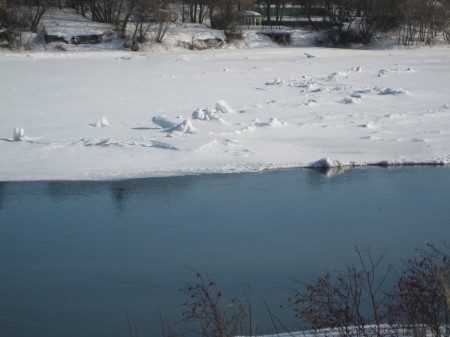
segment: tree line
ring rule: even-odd
[[[288,8],[293,6],[297,8],[296,15],[298,19],[306,20],[313,29],[318,30],[326,29],[330,31],[332,39],[336,44],[351,43],[362,43],[369,44],[378,33],[394,31],[398,32],[398,44],[411,45],[422,43],[433,44],[438,38],[442,38],[450,42],[450,0],[257,0],[256,4],[265,16],[267,25],[281,25],[284,15]]]
[[[357,43],[370,44],[379,33],[395,31],[398,33],[398,44],[411,45],[422,43],[432,45],[438,39],[444,39],[450,42],[450,0],[0,0],[0,37],[14,43],[21,43],[17,38],[23,30],[37,31],[42,15],[52,8],[72,7],[79,13],[95,21],[113,24],[122,38],[126,37],[128,24],[133,24],[133,43],[143,40],[149,29],[148,21],[165,22],[158,27],[162,34],[167,28],[167,23],[176,20],[188,23],[208,23],[213,29],[229,29],[236,24],[236,13],[245,10],[259,10],[265,19],[265,25],[270,27],[280,25],[284,22],[288,9],[296,8],[290,15],[290,19],[305,20],[314,30],[327,30],[331,41],[336,44]]]

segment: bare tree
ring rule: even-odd
[[[359,13],[358,22],[356,29],[356,36],[362,43],[369,44],[378,32],[388,31],[397,27],[399,22],[399,15],[398,6],[396,5],[396,1],[388,0],[361,0],[357,9]]]
[[[442,1],[426,0],[401,0],[399,3],[401,29],[399,36],[399,44],[410,45],[420,43],[424,43],[430,45],[440,36],[448,38],[449,27],[450,9],[449,1],[447,0]]]
[[[41,20],[43,15],[47,12],[53,3],[52,1],[48,0],[27,0],[26,2],[29,13],[30,23],[31,25],[30,30],[35,33],[37,32],[39,24]]]
[[[139,49],[139,43],[146,42],[151,35],[156,43],[162,43],[166,36],[173,19],[172,16],[172,12],[167,9],[168,3],[164,0],[133,0],[136,1],[134,8],[130,17],[134,27],[132,38],[131,37],[132,42],[131,49],[135,51]]]
[[[229,30],[236,25],[236,15],[238,8],[238,0],[208,0],[208,6],[211,25],[212,28],[219,29]]]
[[[70,0],[66,2],[66,4],[67,6],[76,10],[77,14],[82,14],[80,15],[86,16],[86,11],[89,6],[89,1],[91,0]]]
[[[398,0],[325,0],[325,6],[328,20],[330,25],[334,27],[330,32],[330,37],[332,41],[338,44],[353,43],[360,43],[369,44],[378,33],[391,30],[398,27],[402,20],[401,5]],[[411,0],[414,1],[428,1],[426,0]]]
[[[134,26],[134,30],[132,38],[132,50],[136,51],[139,49],[138,44],[146,41],[146,34],[150,31],[151,25],[152,15],[154,10],[154,3],[150,0],[138,0],[131,16],[131,19]]]
[[[50,8],[55,6],[58,2],[51,0],[13,0],[8,2],[6,7],[2,9],[1,19],[0,25],[7,26],[7,34],[9,34],[9,39],[15,41],[17,36],[20,41],[21,32],[25,30],[30,30],[36,34],[40,23],[43,16]]]
[[[325,0],[325,6],[327,10],[329,18],[332,24],[340,29],[347,25],[349,27],[350,27],[358,14],[358,5],[356,0]]]
[[[208,0],[184,0],[182,3],[182,22],[197,23],[203,23],[206,16],[208,14],[210,1]]]
[[[154,36],[155,42],[160,43],[162,43],[164,40],[170,27],[172,20],[172,14],[169,10],[163,9],[157,9],[155,12]]]
[[[127,26],[137,6],[138,6],[139,0],[126,0],[124,7],[124,11],[122,15],[123,17],[121,21],[120,26],[121,37],[123,40],[126,36],[126,32]]]
[[[280,26],[284,15],[284,12],[287,2],[286,0],[273,0],[274,10],[275,21],[275,25],[276,25]]]
[[[0,7],[0,45],[3,47],[15,48],[18,45],[20,45],[20,24],[22,20],[20,20],[20,16],[19,12],[13,12],[6,8]]]
[[[318,4],[318,1],[314,0],[303,0],[304,12],[307,19],[310,25],[317,31],[319,30],[319,29],[316,23],[312,20],[313,8],[315,6]]]
[[[114,19],[120,15],[123,2],[120,0],[91,0],[89,2],[92,19],[99,22],[112,23]]]

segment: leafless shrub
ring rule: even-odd
[[[445,296],[448,310],[450,311],[450,271],[448,270],[442,273],[442,282],[444,289]]]
[[[242,28],[238,25],[237,21],[233,20],[230,24],[228,28],[224,30],[224,34],[226,38],[226,42],[228,43],[232,43],[243,39]]]
[[[419,256],[405,261],[405,269],[391,280],[394,275],[392,268],[383,263],[386,252],[375,258],[369,248],[362,250],[355,248],[358,262],[348,265],[344,271],[323,274],[314,282],[305,284],[288,299],[288,306],[293,309],[295,316],[308,325],[304,328],[317,332],[319,336],[329,336],[327,330],[321,330],[331,328],[342,337],[398,337],[402,331],[414,337],[450,337],[450,331],[450,288],[450,255],[429,244],[426,249],[418,250]],[[196,278],[196,282],[187,284],[179,291],[188,298],[184,305],[183,321],[186,325],[186,332],[175,333],[169,323],[160,315],[164,337],[183,337],[192,334],[203,337],[224,337],[241,336],[244,324],[250,327],[248,336],[254,336],[255,330],[251,316],[252,308],[249,294],[246,307],[242,304],[246,299],[241,295],[226,301],[215,280],[194,271]],[[273,314],[264,302],[274,329],[278,332],[277,325],[289,334],[283,323]],[[129,321],[130,337],[136,330]],[[395,285],[391,287],[392,280]],[[450,250],[450,246],[445,247]]]
[[[382,337],[390,335],[391,331],[386,328],[387,317],[384,308],[390,290],[384,289],[386,279],[391,272],[390,266],[380,272],[379,269],[385,253],[375,260],[370,249],[361,250],[355,248],[360,263],[348,265],[345,271],[333,273],[328,272],[320,277],[313,283],[304,285],[304,289],[297,291],[289,300],[289,304],[293,309],[295,316],[307,324],[307,328],[315,330],[330,328],[336,329],[341,337]]]
[[[188,299],[184,304],[186,311],[182,314],[186,323],[192,323],[191,330],[199,336],[206,337],[230,337],[242,335],[242,330],[244,319],[249,315],[242,303],[244,297],[240,296],[231,298],[227,304],[223,305],[223,292],[219,289],[216,281],[208,277],[196,272],[196,282],[193,284],[188,284],[180,290],[182,294],[186,295]]]
[[[389,308],[390,314],[397,322],[404,325],[411,334],[415,337],[431,336],[438,337],[446,337],[450,336],[450,309],[448,305],[448,295],[450,263],[450,259],[448,255],[439,250],[434,245],[430,245],[425,249],[418,250],[419,256],[405,261],[405,268],[401,274],[395,291],[392,295],[392,303]]]

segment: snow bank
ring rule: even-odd
[[[381,334],[387,336],[391,335],[395,335],[401,337],[412,337],[402,326],[394,327],[390,326],[386,324],[381,324],[379,327],[375,325],[367,325],[360,327],[355,326],[351,326],[347,327],[349,335],[353,336],[357,336],[359,334],[363,334],[367,336],[375,336],[378,332],[379,329],[381,329]],[[275,335],[261,335],[258,337],[339,337],[342,335],[342,331],[337,328],[323,328],[325,329],[313,330],[309,330],[293,332],[283,333],[278,333]],[[243,335],[238,337],[244,337]]]

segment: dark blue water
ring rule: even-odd
[[[386,261],[400,267],[400,260],[414,255],[414,249],[450,238],[450,169],[442,167],[423,168],[392,168],[352,169],[330,176],[314,171],[303,170],[247,174],[161,178],[111,182],[46,182],[0,183],[0,337],[79,337],[128,336],[127,314],[138,328],[140,336],[162,336],[157,307],[173,321],[181,317],[183,298],[178,289],[195,280],[191,267],[218,280],[226,296],[239,295],[251,287],[256,323],[264,333],[274,332],[263,308],[263,299],[273,308],[284,303],[297,284],[294,280],[310,280],[327,270],[342,269],[346,264],[355,260],[354,246],[371,247],[376,255],[388,249]],[[288,328],[295,328],[292,314],[285,309],[281,314]]]

